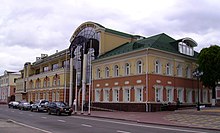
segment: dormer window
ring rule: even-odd
[[[179,52],[186,55],[193,56],[194,54],[194,52],[193,47],[190,46],[183,42],[179,42],[178,44],[179,50]]]

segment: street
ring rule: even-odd
[[[209,130],[190,128],[164,126],[148,124],[144,124],[126,121],[116,120],[110,119],[106,119],[77,115],[67,116],[63,116],[49,115],[46,113],[37,112],[23,111],[16,109],[10,109],[6,106],[4,105],[0,105],[0,119],[8,120],[16,124],[30,128],[34,131],[38,132],[47,133],[168,133],[166,132],[173,133],[215,133],[217,132],[213,130]],[[2,132],[0,130],[0,133],[4,133]],[[3,126],[4,132],[5,130]],[[17,127],[12,127],[15,128]]]

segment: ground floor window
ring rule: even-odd
[[[208,101],[208,92],[205,88],[203,91],[203,103],[207,103]]]
[[[117,88],[115,89],[113,89],[113,101],[115,102],[119,102],[119,89]]]
[[[52,101],[55,101],[56,99],[56,94],[54,90],[52,93]]]
[[[109,102],[110,96],[110,89],[103,89],[103,94],[104,92],[103,97],[104,95],[104,100],[105,102]]]
[[[187,90],[186,91],[186,102],[188,103],[192,103],[192,91],[193,90],[189,89]]]
[[[177,97],[179,100],[179,102],[183,103],[184,101],[184,94],[183,96],[184,92],[183,94],[184,90],[183,88],[177,88]]]
[[[123,98],[124,102],[130,102],[130,88],[124,88],[124,92],[123,90],[124,94],[123,92]]]
[[[138,102],[143,102],[143,87],[139,87],[135,88],[135,101]]]
[[[167,93],[167,101],[169,102],[173,102],[173,88],[171,87],[167,87],[166,93],[167,91],[166,95]]]
[[[163,100],[163,87],[161,86],[156,85],[155,87],[154,85],[155,91],[155,102],[162,102]]]
[[[46,95],[46,100],[49,100],[49,92],[47,90]]]
[[[56,92],[56,101],[60,101],[60,93],[58,89]]]
[[[96,102],[100,102],[101,92],[101,90],[99,89],[95,89],[95,100]]]

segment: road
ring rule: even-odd
[[[164,126],[145,124],[138,123],[125,121],[122,121],[110,119],[105,119],[83,116],[77,115],[67,116],[63,116],[49,115],[46,113],[37,112],[23,111],[16,109],[10,109],[6,106],[0,105],[0,119],[8,120],[12,121],[21,126],[25,126],[27,128],[32,129],[32,131],[35,131],[43,133],[169,133],[216,133],[216,131],[210,130],[198,129],[194,129],[178,127]],[[2,133],[1,130],[0,128],[0,133]]]

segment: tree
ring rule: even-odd
[[[203,75],[201,76],[201,80],[204,86],[208,87],[208,88],[212,89],[212,103],[213,107],[215,105],[216,97],[216,91],[215,89],[217,85],[218,81],[220,81],[220,47],[216,45],[214,45],[207,48],[202,49],[198,56],[198,60],[199,68],[200,71],[203,71]]]

